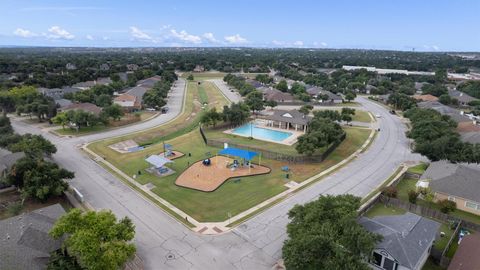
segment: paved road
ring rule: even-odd
[[[243,99],[240,94],[236,91],[231,91],[229,86],[221,79],[213,79],[208,81],[212,82],[220,89],[224,96],[226,96],[231,102],[236,103],[237,103],[243,100]]]
[[[100,167],[76,148],[78,144],[88,141],[123,134],[144,128],[158,125],[174,117],[176,110],[174,104],[168,104],[172,108],[170,116],[160,117],[141,124],[94,135],[71,139],[55,137],[47,133],[42,134],[57,145],[58,153],[54,156],[58,163],[67,169],[75,171],[76,177],[71,183],[85,194],[86,200],[96,209],[110,209],[119,217],[128,216],[133,220],[136,226],[135,242],[138,248],[138,254],[144,260],[146,269],[270,269],[281,257],[281,247],[285,237],[288,210],[296,204],[310,201],[322,194],[333,194],[350,193],[361,196],[365,195],[392,174],[400,163],[410,160],[418,160],[422,158],[410,153],[404,126],[398,118],[389,114],[387,110],[379,105],[360,97],[358,101],[375,114],[380,114],[379,126],[382,130],[370,148],[347,166],[323,180],[305,189],[244,223],[232,231],[221,235],[213,236],[205,236],[194,233]],[[17,132],[42,133],[39,129],[22,122],[12,121]],[[177,102],[183,98],[183,92],[176,88],[172,102]]]

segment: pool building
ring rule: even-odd
[[[271,127],[282,129],[300,131],[306,132],[308,128],[308,124],[312,118],[309,116],[302,113],[297,110],[275,110],[272,115],[261,115],[258,117],[265,120],[265,125]]]

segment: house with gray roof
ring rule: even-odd
[[[318,99],[320,102],[325,103],[342,103],[343,101],[342,97],[331,92],[323,89],[323,88],[315,86],[307,86],[306,89],[307,94],[308,94],[313,98]]]
[[[274,110],[273,114],[265,115],[259,115],[258,117],[265,120],[267,126],[284,129],[293,129],[296,131],[302,131],[306,132],[308,127],[309,122],[311,121],[312,117],[309,116],[302,113],[297,110]]]
[[[437,101],[423,101],[425,102],[420,102],[416,105],[421,108],[428,109],[432,109],[442,114],[443,115],[447,115],[451,117],[454,121],[458,123],[465,122],[472,122],[472,120],[468,118],[470,117],[464,116],[462,112],[458,110],[445,105]]]
[[[142,104],[143,99],[143,95],[149,90],[152,88],[141,86],[136,86],[131,88],[130,88],[124,93],[135,97],[136,97],[137,102],[141,104]]]
[[[465,106],[467,106],[469,102],[477,100],[477,99],[467,94],[462,92],[455,89],[449,89],[448,91],[448,95],[452,98],[454,98],[458,100],[460,105]]]
[[[23,152],[17,152],[13,153],[7,150],[3,149],[0,148],[0,179],[7,176],[7,175],[12,167],[17,161],[18,160],[26,156]],[[5,185],[0,182],[0,189],[6,187]]]
[[[421,176],[420,181],[428,183],[428,186],[435,196],[435,201],[444,200],[449,200],[455,202],[458,209],[478,215],[480,215],[480,164],[470,163],[458,163],[454,164],[444,160],[442,161],[432,162],[425,172]]]
[[[428,258],[433,244],[437,236],[440,225],[438,222],[408,212],[402,215],[380,216],[371,218],[363,217],[359,218],[359,223],[368,231],[382,236],[383,240],[377,244],[373,252],[371,260],[369,262],[373,269],[398,270],[396,269],[420,270],[423,266]]]
[[[157,82],[161,81],[161,76],[157,75],[156,75],[149,78],[144,79],[137,82],[137,86],[140,86],[146,88],[152,88]]]
[[[0,269],[27,269],[32,270],[41,269],[45,269],[49,259],[50,253],[60,248],[62,244],[62,239],[55,240],[47,234],[53,226],[56,220],[66,212],[59,203],[27,213],[0,221]]]

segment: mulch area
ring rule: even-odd
[[[459,132],[476,132],[480,131],[480,126],[473,124],[473,121],[469,121],[471,122],[464,122],[458,123],[457,130]]]
[[[184,153],[177,151],[174,150],[172,151],[173,155],[165,157],[171,160],[173,160],[181,157],[185,155]],[[159,156],[164,157],[164,152],[162,152],[158,154]]]
[[[175,184],[179,186],[185,187],[202,191],[209,192],[216,190],[221,185],[230,178],[264,174],[268,173],[272,170],[267,167],[253,164],[253,168],[244,167],[240,167],[234,170],[227,167],[227,164],[232,164],[234,159],[223,156],[216,156],[211,158],[211,166],[204,166],[201,160],[193,164],[188,168],[176,179]]]

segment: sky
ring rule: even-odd
[[[199,47],[227,46],[236,47],[288,47],[311,48],[344,48],[431,51],[480,51],[480,1],[476,0],[297,0],[250,0],[222,1],[205,0],[201,1],[145,0],[126,1],[122,0],[65,0],[61,1],[47,0],[0,0],[0,45],[41,46],[146,47],[168,47],[172,46]]]

